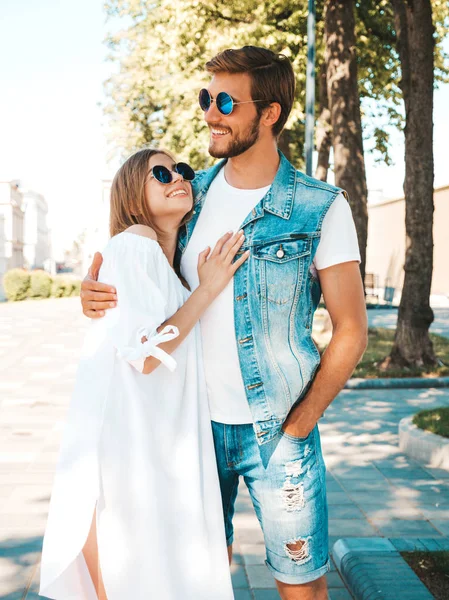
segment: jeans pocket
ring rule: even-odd
[[[315,430],[315,426],[306,437],[300,437],[292,436],[292,435],[285,432],[281,429],[280,431],[280,435],[290,441],[297,444],[303,444],[312,440],[312,436]]]

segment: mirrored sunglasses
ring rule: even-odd
[[[165,166],[161,165],[157,165],[153,166],[150,172],[151,176],[155,178],[159,182],[164,185],[173,182],[173,173],[177,173],[186,181],[193,181],[195,177],[195,172],[187,163],[179,162],[173,166],[172,171]]]
[[[208,111],[212,103],[215,102],[218,110],[222,115],[229,116],[233,112],[234,106],[241,104],[261,102],[265,100],[256,100],[237,102],[226,92],[220,92],[214,100],[207,89],[202,89],[199,94],[199,103],[201,108],[204,112]]]

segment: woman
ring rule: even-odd
[[[100,279],[117,287],[118,305],[103,319],[92,323],[85,342],[55,480],[43,550],[40,594],[57,599],[144,600],[229,600],[233,598],[228,565],[219,488],[202,365],[198,319],[228,283],[249,253],[233,261],[243,242],[243,233],[223,235],[212,252],[208,247],[200,254],[198,264],[200,287],[191,294],[176,275],[173,266],[179,226],[190,217],[193,203],[190,181],[195,176],[190,166],[176,163],[169,154],[155,150],[143,150],[131,156],[119,170],[112,184],[110,229],[112,237],[105,250]]]

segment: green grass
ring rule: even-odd
[[[404,377],[434,377],[449,376],[449,339],[436,334],[430,334],[434,347],[437,358],[441,364],[433,368],[413,369],[408,368],[396,369],[390,368],[386,371],[381,371],[380,366],[382,362],[390,353],[394,339],[395,331],[384,328],[370,328],[368,335],[368,347],[361,361],[354,372],[353,377],[359,378]]]
[[[414,424],[421,429],[437,434],[444,437],[449,438],[449,407],[441,407],[433,410],[425,410],[421,411],[414,416],[413,421]]]

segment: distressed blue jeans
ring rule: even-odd
[[[325,479],[325,467],[321,450],[320,437],[317,425],[307,438],[296,438],[282,432],[264,445],[258,445],[252,424],[231,425],[212,422],[217,463],[221,489],[227,541],[230,546],[233,541],[233,523],[234,508],[240,476],[244,478],[264,535],[266,550],[266,564],[277,580],[289,584],[304,584],[317,579],[329,571],[328,540],[328,516]]]

